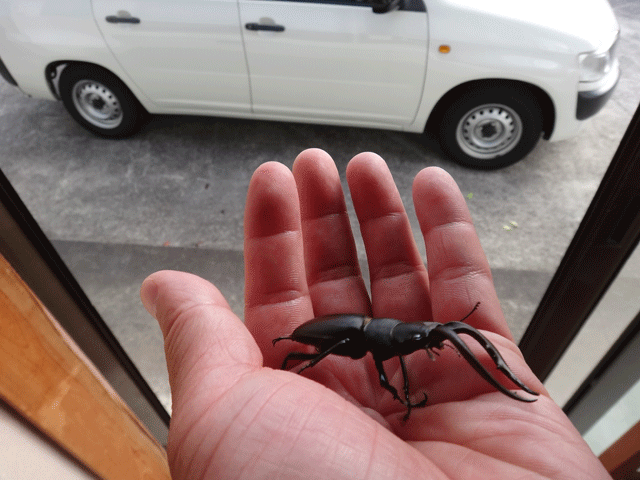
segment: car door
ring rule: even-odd
[[[259,115],[338,123],[345,121],[352,124],[390,126],[408,124],[415,117],[423,90],[427,58],[427,18],[423,0],[405,0],[399,9],[381,14],[375,13],[367,2],[348,0],[301,0],[285,1],[263,0],[239,0],[241,22],[251,82],[253,109]]]
[[[208,112],[230,113],[250,111],[250,97],[247,71],[238,19],[238,6],[236,0],[92,0],[95,18],[108,45],[119,62],[139,88],[164,111],[203,113]]]

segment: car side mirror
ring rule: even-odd
[[[377,14],[381,14],[389,12],[395,10],[399,8],[403,0],[372,0],[370,3],[372,7],[373,12]]]

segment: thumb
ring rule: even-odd
[[[225,431],[226,421],[216,429],[214,418],[219,416],[215,406],[219,399],[232,389],[233,384],[247,373],[259,369],[262,365],[262,356],[254,340],[241,321],[230,309],[225,299],[215,286],[201,278],[187,273],[172,271],[160,271],[149,276],[142,284],[140,294],[143,305],[158,321],[164,337],[166,358],[172,395],[172,418],[169,431],[167,451],[172,478],[203,478],[208,461],[201,459],[203,452],[216,450],[204,446],[216,443],[216,437],[222,436],[216,430]]]
[[[149,276],[142,284],[140,294],[142,302],[149,313],[158,320],[165,342],[165,350],[174,409],[179,408],[182,397],[187,391],[192,396],[195,388],[208,390],[209,395],[233,383],[238,375],[262,366],[262,355],[254,340],[241,321],[230,309],[229,305],[216,287],[206,280],[188,273],[173,271],[160,271]]]

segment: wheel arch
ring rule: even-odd
[[[541,88],[529,83],[515,80],[495,79],[485,79],[469,81],[454,87],[441,97],[432,110],[426,123],[425,130],[433,132],[437,130],[437,124],[453,101],[463,95],[466,91],[473,90],[480,90],[484,88],[513,88],[526,89],[535,96],[539,103],[542,113],[542,122],[543,138],[549,139],[554,129],[556,116],[555,109],[551,97]]]
[[[77,60],[58,60],[49,63],[45,68],[45,77],[48,85],[52,93],[57,100],[61,100],[59,85],[59,81],[64,70],[68,68],[92,68],[101,70],[115,77],[127,88],[129,92],[138,102],[142,107],[146,110],[139,97],[120,76],[111,70],[101,65],[92,62]]]

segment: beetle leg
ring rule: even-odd
[[[287,363],[291,360],[311,360],[317,357],[319,355],[316,353],[290,352],[285,358],[282,364],[281,369],[286,370]]]
[[[399,395],[397,389],[390,384],[383,366],[382,361],[374,358],[375,364],[379,374],[380,385],[391,393],[394,399],[398,400],[401,404],[406,406],[408,410],[404,418],[405,421],[410,414],[411,408],[419,408],[425,406],[427,400],[426,395],[424,400],[416,404],[410,404],[408,393],[409,390],[408,381],[406,373],[406,367],[401,356],[400,358],[401,365],[404,378],[404,389],[406,400],[403,400]]]
[[[291,336],[282,336],[284,337],[279,337],[272,340],[272,343],[274,347],[276,343],[282,340],[287,340],[285,339],[292,340]]]
[[[338,342],[326,350],[322,352],[315,354],[310,354],[298,353],[297,356],[293,356],[290,358],[307,359],[311,359],[311,361],[305,365],[297,372],[298,374],[308,368],[312,367],[330,354],[338,347],[347,343],[350,339],[343,339]],[[285,363],[292,354],[291,353],[285,358]]]
[[[404,405],[406,405],[406,403],[399,395],[396,388],[392,386],[389,382],[385,371],[383,365],[382,361],[379,360],[374,357],[375,365],[379,373],[379,377],[380,385],[387,390],[393,395],[393,398],[399,401]]]
[[[415,404],[412,404],[409,399],[409,385],[406,366],[403,357],[399,355],[399,359],[403,376],[404,382],[404,391],[406,402],[407,412],[403,419],[405,421],[409,418],[410,414],[412,408],[421,408],[425,406],[427,402],[427,396],[424,392],[424,398],[422,401]]]
[[[435,330],[451,342],[472,367],[489,383],[501,392],[510,397],[520,401],[531,402],[537,399],[526,399],[508,389],[498,382],[495,378],[479,361],[457,334],[461,333],[469,335],[477,341],[487,351],[499,370],[505,374],[512,382],[528,393],[534,395],[538,395],[538,393],[530,389],[520,380],[515,375],[509,368],[497,349],[483,334],[474,328],[462,322],[451,322],[438,326]]]

